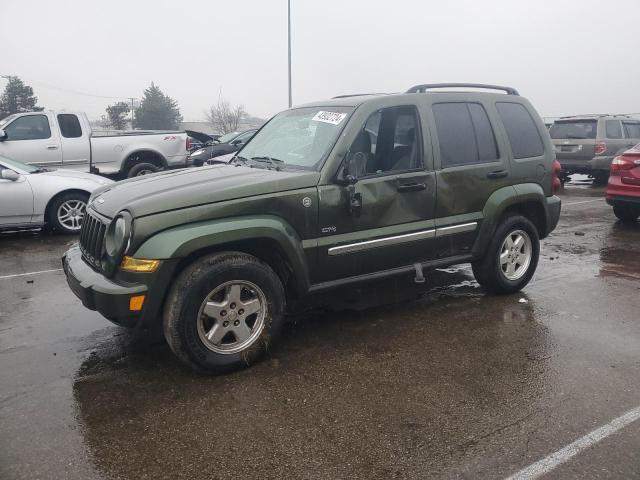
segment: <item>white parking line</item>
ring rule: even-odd
[[[0,280],[2,279],[6,279],[19,277],[35,275],[47,273],[56,272],[62,271],[62,267],[57,269],[53,269],[41,271],[31,272],[19,274],[15,274],[3,276],[0,276]]]
[[[507,480],[533,480],[549,472],[579,453],[618,431],[631,423],[640,419],[640,406],[629,411],[601,427],[591,432],[563,448],[507,478]]]
[[[574,205],[584,204],[588,203],[601,202],[604,200],[602,199],[597,199],[593,200],[583,201],[568,203],[563,203],[562,207],[564,207]]]

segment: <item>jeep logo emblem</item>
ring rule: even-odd
[[[311,206],[312,202],[310,197],[304,197],[302,200],[302,202],[303,206],[307,208]]]

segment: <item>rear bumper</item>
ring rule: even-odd
[[[147,286],[140,284],[128,284],[124,285],[110,280],[94,270],[83,260],[78,246],[74,246],[66,252],[62,258],[63,267],[69,287],[86,308],[97,311],[106,318],[119,325],[127,327],[134,327],[138,322],[141,316],[141,312],[130,312],[129,307],[130,298],[135,295],[147,294]]]
[[[561,199],[557,196],[554,195],[546,198],[546,232],[542,232],[541,238],[545,238],[547,236],[556,228],[559,221],[561,209]]]
[[[611,195],[607,195],[606,201],[609,205],[614,206],[634,207],[640,209],[640,196],[636,197],[621,196]]]
[[[591,159],[576,160],[570,159],[558,159],[564,172],[569,173],[590,174],[596,172],[608,172],[610,168],[614,156],[597,156]]]

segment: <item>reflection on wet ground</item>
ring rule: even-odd
[[[181,367],[160,338],[136,337],[82,308],[69,292],[59,271],[0,280],[0,432],[0,478],[494,478],[508,475],[640,403],[640,328],[637,315],[639,228],[618,224],[596,188],[569,186],[564,197],[565,207],[559,229],[544,241],[540,265],[533,282],[521,295],[486,296],[474,281],[468,265],[430,272],[425,285],[414,285],[410,278],[345,290],[315,301],[324,306],[294,317],[268,358],[249,370],[222,377],[201,377]],[[1,276],[59,267],[59,257],[73,238],[22,235],[0,237]],[[622,439],[615,454],[598,460],[622,479],[637,473],[637,463],[623,453],[640,450],[639,437],[630,435]],[[596,467],[584,460],[563,476],[581,478]]]

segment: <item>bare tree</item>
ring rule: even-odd
[[[211,106],[207,115],[208,120],[217,132],[224,134],[237,130],[240,123],[247,115],[243,105],[233,106],[226,100],[220,100],[217,105]]]

